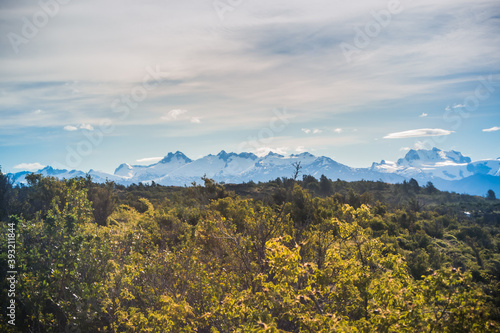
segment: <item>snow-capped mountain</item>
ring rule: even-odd
[[[82,171],[74,170],[59,169],[55,169],[50,166],[48,166],[35,172],[26,171],[22,171],[14,174],[8,174],[13,182],[16,184],[27,184],[26,176],[33,173],[38,174],[45,176],[49,176],[54,177],[60,179],[68,179],[73,178],[86,177],[88,173],[91,176],[93,181],[100,183],[104,183],[108,180],[110,181],[114,181],[119,183],[123,183],[123,177],[121,177],[98,171],[92,170],[92,169],[87,173]]]
[[[170,153],[158,162],[147,166],[122,163],[112,174],[91,170],[87,173],[97,182],[103,182],[107,180],[126,185],[134,183],[149,183],[153,181],[162,185],[175,185],[180,186],[189,185],[193,182],[200,182],[201,177],[206,176],[219,182],[236,183],[273,180],[279,177],[291,177],[294,170],[293,164],[301,162],[301,174],[310,175],[319,178],[323,175],[334,180],[339,179],[349,181],[363,180],[381,181],[392,183],[399,183],[414,177],[422,186],[430,180],[439,189],[464,193],[483,195],[490,189],[500,193],[500,159],[474,161],[457,151],[444,151],[434,148],[430,150],[409,150],[405,157],[393,162],[383,160],[379,163],[373,163],[370,168],[353,168],[335,161],[329,157],[321,156],[317,157],[307,152],[285,156],[271,152],[264,156],[257,156],[252,153],[229,153],[222,151],[216,155],[211,154],[195,160],[189,158],[181,152]],[[46,176],[53,176],[61,179],[87,176],[85,172],[74,170],[57,170],[50,167],[46,167],[36,172]],[[9,175],[15,183],[26,183],[25,176],[31,172],[24,171]]]
[[[254,166],[255,162],[258,158],[256,155],[249,153],[243,153],[239,154],[233,153],[228,153],[222,151],[216,155],[211,154],[181,166],[173,170],[157,180],[158,184],[171,184],[180,185],[189,184],[194,181],[199,182],[201,176],[205,176],[211,178],[217,181],[234,182],[241,182],[242,175]]]
[[[431,150],[409,150],[405,157],[398,160],[397,162],[381,161],[381,163],[373,163],[371,170],[375,170],[381,172],[397,174],[406,178],[411,177],[424,180],[427,179],[431,180],[435,178],[451,181],[459,180],[476,175],[481,175],[500,176],[500,159],[483,160],[472,162],[470,158],[463,156],[460,152],[452,151],[443,151],[437,148]]]
[[[87,174],[81,171],[73,170],[69,171],[65,169],[55,169],[47,165],[46,167],[33,173],[40,174],[44,176],[50,176],[55,177],[61,179],[65,179],[81,177],[85,177]],[[14,174],[8,174],[12,180],[16,184],[27,184],[26,176],[34,172],[22,171]]]
[[[114,175],[121,177],[125,180],[138,183],[139,182],[147,182],[152,180],[156,180],[163,177],[173,171],[194,161],[186,157],[182,152],[178,151],[175,153],[170,153],[157,163],[147,166],[136,165],[134,166],[126,163],[122,164],[115,170]]]
[[[399,159],[397,163],[399,165],[410,166],[415,167],[429,165],[434,165],[439,163],[446,164],[459,164],[470,163],[471,161],[470,157],[465,157],[459,152],[454,151],[450,151],[446,152],[434,147],[433,149],[429,150],[415,150],[411,149],[404,158]]]

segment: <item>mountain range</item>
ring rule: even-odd
[[[66,178],[85,177],[88,173],[97,182],[113,181],[125,185],[154,182],[161,185],[171,185],[184,186],[199,181],[203,175],[218,182],[235,183],[266,181],[273,180],[279,177],[291,177],[294,170],[293,164],[300,162],[302,175],[311,175],[319,179],[322,174],[333,180],[339,179],[347,181],[365,180],[398,183],[414,178],[423,186],[430,181],[440,190],[484,196],[490,188],[500,194],[500,158],[474,161],[456,151],[443,151],[437,148],[429,150],[409,150],[406,155],[395,162],[383,160],[379,163],[374,163],[368,168],[355,168],[339,163],[328,157],[322,156],[315,156],[307,152],[285,156],[271,152],[264,156],[258,156],[252,153],[229,153],[222,151],[216,155],[211,154],[195,160],[189,158],[181,152],[170,153],[157,163],[145,166],[124,163],[117,167],[113,174],[92,170],[87,173],[77,170],[65,170],[55,169],[49,166],[35,172],[47,176],[52,176],[62,179]],[[8,175],[16,185],[26,183],[25,177],[32,172],[23,171]]]

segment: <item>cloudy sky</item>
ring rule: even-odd
[[[391,0],[387,1],[257,0],[148,0],[144,1],[4,0],[0,4],[0,163],[2,171],[12,172],[49,165],[87,171],[91,168],[111,172],[121,163],[150,164],[171,151],[180,150],[192,159],[223,150],[236,152],[247,151],[264,154],[270,150],[287,154],[308,151],[316,155],[325,155],[352,166],[368,166],[374,161],[395,160],[411,148],[456,149],[475,160],[500,157],[500,5],[498,0]]]

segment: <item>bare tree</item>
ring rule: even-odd
[[[294,181],[296,181],[301,169],[302,169],[301,162],[299,161],[300,162],[296,162],[292,163],[292,167],[294,168],[293,177]]]

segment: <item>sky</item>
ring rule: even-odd
[[[487,0],[361,0],[357,1],[295,0],[147,0],[143,1],[1,0],[0,5],[0,165],[3,172],[33,171],[48,165],[58,168],[112,172],[121,163],[150,165],[170,152],[181,151],[193,159],[220,151],[295,154],[307,151],[315,155],[325,155],[350,166],[367,168],[374,161],[399,159],[410,149],[430,149],[457,150],[475,160],[500,157],[500,2]]]

